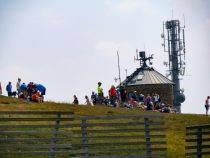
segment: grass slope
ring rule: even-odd
[[[5,111],[28,110],[42,110],[49,110],[68,111],[72,111],[74,112],[74,116],[86,116],[109,115],[135,115],[150,114],[155,115],[160,113],[158,113],[145,111],[141,111],[138,109],[128,110],[130,109],[115,108],[111,108],[103,106],[98,105],[93,107],[77,105],[73,105],[65,103],[61,103],[47,102],[41,104],[24,102],[23,100],[1,96],[0,97],[0,111]],[[165,117],[166,128],[167,138],[168,157],[171,158],[181,158],[186,156],[184,156],[185,150],[185,127],[187,126],[194,125],[209,124],[210,122],[210,117],[206,117],[205,115],[187,114],[163,114]]]

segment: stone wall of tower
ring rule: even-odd
[[[152,84],[150,85],[144,85],[132,86],[128,86],[126,87],[127,93],[127,94],[132,93],[135,91],[140,94],[140,93],[145,95],[143,96],[147,96],[147,94],[150,94],[151,95],[155,93],[159,94],[159,95],[161,98],[162,102],[169,105],[173,105],[173,86],[169,84],[158,84],[152,85]]]

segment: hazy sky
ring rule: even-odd
[[[119,49],[121,70],[121,77],[125,80],[125,68],[130,75],[139,65],[139,63],[134,63],[135,49],[146,50],[147,54],[154,54],[153,67],[158,71],[165,75],[167,68],[163,66],[163,62],[167,60],[168,54],[163,52],[161,35],[163,21],[171,20],[173,11],[173,19],[179,19],[183,26],[183,14],[185,15],[186,51],[186,74],[181,82],[181,88],[185,89],[186,100],[182,105],[182,112],[187,113],[205,113],[204,103],[206,96],[210,94],[210,69],[209,65],[210,55],[210,0],[107,0],[21,0],[0,0],[0,81],[2,84],[4,94],[6,95],[5,87],[8,81],[12,81],[14,91],[18,76],[26,83],[32,81],[45,85],[47,88],[46,100],[65,102],[72,102],[74,94],[78,95],[80,103],[84,103],[84,96],[89,95],[97,89],[97,82],[101,80],[105,95],[112,84],[116,84],[113,78],[118,77],[117,60],[116,50]]]

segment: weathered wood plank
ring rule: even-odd
[[[196,146],[186,146],[185,149],[197,149],[199,147]],[[202,145],[198,146],[203,149],[209,148],[210,150],[210,145]]]
[[[210,132],[190,132],[186,133],[187,136],[192,135],[196,135],[200,134],[205,135],[209,135],[210,133]]]
[[[197,142],[199,140],[197,139],[186,139],[186,142]],[[210,141],[210,138],[202,138],[202,140],[201,138],[202,142],[206,142]]]
[[[87,130],[88,133],[112,133],[127,132],[145,132],[145,129],[141,129],[135,128],[137,129],[116,129],[102,130]],[[155,132],[160,131],[165,131],[165,129],[163,128],[150,128],[149,131],[157,131]],[[72,132],[77,133],[82,133],[82,131],[80,130],[71,130]]]
[[[124,152],[125,153],[135,152],[150,151],[165,151],[168,149],[166,148],[128,148],[124,149],[91,149],[90,148],[89,153],[93,154],[96,153],[120,153]]]
[[[143,122],[128,122],[124,123],[87,123],[86,125],[78,124],[71,124],[59,125],[61,124],[57,125],[0,125],[0,128],[53,128],[57,127],[62,128],[81,127],[85,126],[86,127],[93,127],[100,126],[104,127],[115,126],[134,126],[136,127],[138,125],[145,125],[145,123]],[[149,122],[146,124],[151,125],[164,125],[164,122]],[[61,121],[63,121],[62,119]]]
[[[62,114],[66,114],[64,115],[70,114],[74,114],[74,112],[68,111],[0,111],[0,114],[27,114],[25,115],[30,114],[59,114],[57,113]]]
[[[0,135],[15,135],[28,134],[28,135],[32,134],[32,135],[36,134],[40,135],[38,134],[53,134],[56,132],[54,131],[0,131]],[[57,134],[74,134],[70,131],[58,131]]]
[[[0,118],[0,121],[72,121],[75,119],[71,118]]]
[[[187,131],[189,129],[196,129],[200,128],[205,129],[210,129],[210,124],[205,124],[207,125],[200,125],[192,126],[188,126],[186,127]]]
[[[69,137],[67,138],[0,138],[0,142],[2,143],[6,143],[7,141],[7,143],[12,142],[26,142],[24,143],[33,142],[39,142],[37,143],[42,142],[49,142],[53,141],[57,139],[57,141],[70,141],[73,139]]]
[[[166,141],[154,141],[152,142],[110,142],[106,143],[108,142],[100,143],[88,143],[84,144],[86,143],[80,144],[75,144],[72,146],[77,147],[81,147],[92,146],[96,147],[97,146],[119,146],[134,145],[148,145],[146,144],[155,145],[166,144]]]
[[[81,119],[86,120],[93,120],[97,119],[98,120],[103,119],[103,120],[118,119],[137,119],[150,118],[148,119],[153,118],[164,118],[164,116],[162,115],[141,115],[135,116],[137,115],[122,115],[124,116],[120,115],[116,115],[112,116],[94,116],[80,117],[76,117],[73,119],[78,120],[83,120]]]
[[[62,125],[61,124],[55,125],[45,124],[47,125],[0,125],[0,129],[3,128],[5,129],[10,128],[57,128],[55,127],[64,128],[69,128],[74,127],[70,124]]]
[[[187,153],[184,155],[189,156],[203,155],[210,155],[210,152],[190,152],[192,153]]]
[[[51,147],[56,148],[64,148],[62,149],[67,148],[71,148],[72,146],[73,145],[63,144],[54,144],[56,145],[48,144],[3,144],[5,145],[0,144],[0,148],[2,149],[5,148],[10,149],[8,148],[12,149],[16,149],[19,148],[20,150],[20,148],[24,150],[24,148],[34,149],[49,148],[53,148]]]
[[[9,156],[13,156],[11,155],[18,156],[32,156],[36,155],[37,157],[40,156],[48,155],[51,153],[48,151],[35,151],[33,152],[16,152],[18,153],[14,152],[0,152],[0,155]],[[71,151],[54,151],[55,156],[56,155],[65,154],[82,154],[86,152],[85,150],[71,150],[73,151],[69,150]],[[90,156],[91,158],[95,157],[93,158],[138,158],[140,157],[137,155],[121,156],[112,156],[108,155],[110,156]],[[150,157],[151,158],[152,155],[152,158],[159,158],[166,157],[166,154],[152,154]],[[139,156],[142,158],[149,158],[148,156],[144,155]],[[84,156],[80,156],[78,157],[77,155],[77,158],[81,157],[85,157]],[[75,156],[74,158],[76,158]]]
[[[89,140],[102,140],[113,139],[113,140],[120,139],[124,139],[122,140],[129,139],[137,139],[154,138],[166,138],[166,135],[152,135],[148,136],[142,135],[138,135],[134,136],[91,136],[93,137],[89,136],[86,138]],[[41,142],[50,141],[54,141],[54,138],[0,138],[0,142],[32,142],[36,141]],[[66,141],[77,140],[81,140],[84,138],[82,137],[75,137],[71,136],[70,138],[57,138],[58,141]]]
[[[29,156],[33,156],[35,155],[37,156],[50,155],[51,151],[26,151],[18,152],[10,151],[8,152],[0,152],[0,157],[1,155],[8,156],[27,156],[25,155]],[[86,152],[86,151],[82,149],[83,150],[72,150],[58,151],[54,151],[54,154],[58,155],[63,154],[82,154]]]

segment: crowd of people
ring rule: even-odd
[[[145,96],[144,94],[140,94],[135,91],[131,93],[127,94],[125,87],[121,86],[116,88],[113,84],[108,91],[108,96],[104,96],[104,94],[101,82],[98,82],[97,93],[93,92],[92,93],[90,99],[86,94],[85,99],[85,105],[93,106],[97,104],[101,104],[112,107],[122,107],[131,109],[136,108],[138,108],[142,110],[147,110],[159,112],[170,113],[176,113],[176,109],[171,105],[166,104],[162,102],[161,98],[158,93],[151,94],[153,95],[148,94]],[[12,83],[10,82],[7,84],[6,89],[8,96],[15,97],[17,96],[19,98],[25,99],[28,101],[38,102],[39,103],[44,102],[44,96],[46,92],[46,87],[41,84],[37,84],[33,82],[31,82],[26,85],[24,82],[22,83],[20,78],[18,78],[18,80],[16,84],[16,89],[14,92],[12,87]],[[210,105],[210,96],[207,96],[205,102],[206,116],[208,116],[208,113]],[[79,104],[79,100],[75,94],[73,97],[73,104]],[[0,94],[2,94],[2,88],[0,83]]]
[[[160,97],[157,93],[153,93],[151,97],[148,93],[147,96],[142,95],[144,94],[139,94],[135,91],[132,93],[127,94],[125,87],[121,86],[116,88],[113,84],[110,88],[108,93],[109,95],[108,96],[104,96],[104,94],[101,82],[98,82],[97,93],[93,92],[92,92],[90,100],[88,96],[85,96],[85,105],[88,105],[92,106],[97,104],[101,104],[112,107],[122,107],[131,109],[136,108],[138,108],[142,110],[147,110],[159,112],[171,113],[175,113],[176,109],[171,106],[166,104],[162,102]],[[76,95],[74,95],[73,98],[74,99],[73,104],[80,104]]]
[[[46,87],[41,84],[37,84],[33,82],[31,82],[26,85],[24,82],[22,83],[20,78],[18,78],[18,80],[16,84],[16,89],[17,90],[13,91],[12,84],[11,82],[8,83],[6,87],[6,89],[8,96],[15,97],[17,96],[19,98],[26,99],[28,101],[38,102],[39,103],[44,102],[44,96],[46,92]]]

